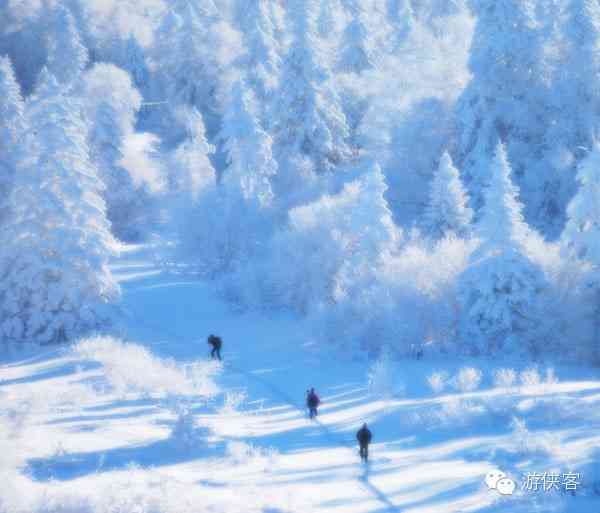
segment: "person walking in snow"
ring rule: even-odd
[[[309,410],[309,414],[310,420],[314,418],[318,415],[317,409],[320,403],[320,399],[312,387],[307,394],[307,406]]]
[[[372,433],[368,428],[366,423],[364,423],[361,429],[357,432],[356,437],[359,443],[361,460],[366,462],[368,459],[368,447],[371,441],[372,437]]]
[[[208,344],[212,346],[211,357],[213,360],[216,356],[221,361],[221,353],[220,353],[222,345],[222,341],[220,337],[210,334],[207,340]]]

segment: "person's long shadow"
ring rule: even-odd
[[[91,474],[122,470],[131,465],[146,467],[166,466],[200,459],[224,457],[226,444],[222,441],[214,442],[202,442],[203,445],[192,448],[182,447],[173,439],[169,438],[146,445],[119,447],[104,451],[71,453],[45,458],[38,458],[29,460],[24,472],[37,481],[48,481],[52,480],[65,481],[83,477]]]

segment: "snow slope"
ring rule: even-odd
[[[390,363],[377,386],[368,387],[369,362],[359,357],[343,359],[318,346],[305,322],[290,316],[232,312],[207,284],[160,272],[147,248],[131,248],[112,267],[124,290],[120,338],[88,339],[65,348],[8,348],[2,354],[0,378],[0,512],[112,513],[263,512],[397,512],[428,513],[548,511],[594,513],[600,510],[600,497],[596,495],[600,417],[600,379],[595,369],[555,366],[555,377],[540,365],[537,374],[525,362],[501,363],[516,370],[513,384],[510,371],[494,381],[495,364],[478,361],[409,361]],[[576,493],[521,490],[523,475],[529,472],[580,472],[582,483]],[[484,485],[485,473],[499,467],[518,482],[514,496],[504,497]],[[360,464],[353,434],[367,420],[375,436],[369,465]],[[324,400],[317,423],[308,420],[302,406],[305,390],[314,385]],[[224,364],[208,361],[207,335],[213,331],[224,337]],[[436,391],[428,385],[428,379],[437,372]],[[459,374],[467,366],[477,370]]]

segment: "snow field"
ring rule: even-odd
[[[594,370],[578,366],[548,366],[505,361],[500,368],[484,360],[395,360],[386,355],[373,362],[358,358],[350,360],[316,343],[306,323],[293,317],[232,312],[208,286],[154,271],[152,264],[133,253],[120,266],[144,268],[145,273],[122,274],[125,319],[124,338],[92,337],[67,348],[33,352],[19,348],[3,355],[0,378],[0,426],[0,470],[3,486],[0,490],[0,513],[194,513],[205,511],[224,513],[364,512],[397,511],[413,513],[505,512],[529,513],[533,511],[595,513],[598,505],[596,466],[598,442],[600,383]],[[482,478],[493,468],[500,468],[518,482],[526,472],[577,471],[586,477],[577,495],[533,493],[518,489],[512,497],[503,497],[486,488]],[[354,432],[366,420],[374,434],[369,466],[359,464]],[[304,409],[304,392],[315,385],[323,401],[317,423],[308,421]],[[208,361],[205,335],[218,332],[225,340],[223,364]]]

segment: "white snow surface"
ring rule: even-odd
[[[466,360],[385,360],[385,365],[333,352],[316,341],[305,321],[290,316],[232,312],[209,284],[163,272],[155,264],[147,247],[129,247],[111,266],[123,289],[120,336],[93,337],[66,347],[3,346],[0,363],[0,513],[242,513],[396,512],[411,513],[508,512],[514,513],[551,512],[597,513],[600,509],[598,461],[600,438],[600,377],[596,369],[571,366]],[[581,484],[575,494],[522,490],[523,476],[530,472],[581,473]],[[518,483],[514,494],[506,497],[486,487],[485,474],[499,468]],[[368,422],[374,436],[369,464],[360,463],[354,437],[362,422]],[[303,408],[305,390],[314,385],[323,402],[317,421],[309,421]],[[224,339],[223,364],[208,360],[207,334],[217,333]],[[374,368],[378,370],[377,386],[373,386]]]

